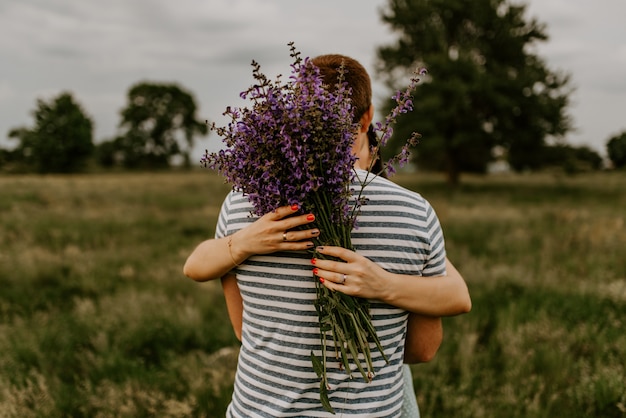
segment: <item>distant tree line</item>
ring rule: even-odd
[[[600,169],[603,164],[601,156],[589,147],[568,145],[564,138],[572,129],[572,123],[567,113],[571,89],[569,75],[549,69],[543,59],[535,53],[537,43],[548,40],[545,24],[526,18],[526,5],[509,0],[388,0],[387,7],[381,10],[382,21],[390,26],[397,35],[397,42],[378,48],[377,73],[394,92],[404,85],[415,68],[426,65],[429,72],[415,93],[414,111],[399,118],[385,156],[395,155],[413,131],[421,133],[422,139],[412,155],[418,168],[445,171],[451,184],[458,183],[462,172],[485,173],[493,162],[503,162],[515,171],[537,170],[556,167],[568,173]],[[92,121],[70,93],[64,93],[48,102],[39,99],[33,114],[35,121],[33,128],[22,127],[11,130],[7,136],[19,142],[13,150],[0,150],[0,168],[41,172],[73,172],[84,170],[89,161],[106,168],[147,169],[168,168],[176,161],[190,166],[190,153],[197,135],[207,135],[208,126],[196,118],[197,107],[193,95],[178,85],[143,82],[130,87],[126,107],[122,109],[118,135],[94,146]],[[609,138],[606,152],[614,168],[626,167],[626,131]],[[382,107],[388,111],[394,104],[387,100]]]
[[[428,71],[414,97],[414,111],[399,118],[389,148],[390,154],[394,154],[411,132],[421,132],[422,138],[413,155],[418,167],[446,172],[450,183],[457,184],[462,172],[484,173],[498,158],[516,171],[537,170],[557,165],[568,172],[598,169],[602,164],[602,158],[588,147],[576,147],[565,143],[564,137],[573,127],[567,112],[571,92],[570,77],[566,74],[549,69],[543,59],[535,53],[538,43],[548,40],[545,25],[525,16],[527,6],[516,1],[502,0],[389,0],[381,12],[382,19],[397,36],[396,40],[378,49],[377,71],[392,91],[399,89],[416,68],[424,66]],[[385,113],[395,105],[390,99],[383,107]],[[613,157],[615,153],[608,152],[614,166],[621,166]]]
[[[196,118],[197,108],[193,95],[177,85],[141,82],[131,87],[128,94],[126,107],[122,109],[118,136],[95,145],[93,139],[93,122],[82,107],[69,92],[64,92],[49,101],[38,99],[36,108],[33,112],[34,126],[30,128],[23,127],[12,129],[7,136],[19,142],[14,149],[0,149],[0,169],[24,172],[53,173],[69,173],[83,171],[92,163],[107,168],[120,167],[128,169],[158,169],[170,167],[176,157],[186,166],[190,166],[190,154],[196,135],[207,135],[208,125]]]

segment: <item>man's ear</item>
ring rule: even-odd
[[[367,132],[369,127],[373,119],[374,115],[374,106],[372,103],[369,108],[363,115],[360,120],[360,132]]]

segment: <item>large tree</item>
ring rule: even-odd
[[[93,122],[85,113],[80,105],[75,101],[70,93],[64,92],[49,101],[37,100],[37,108],[33,112],[35,123],[34,128],[15,128],[9,132],[9,138],[18,140],[19,144],[12,153],[13,160],[26,166],[26,169],[31,169],[40,173],[66,173],[80,171],[91,154],[93,149]]]
[[[612,163],[615,168],[622,168],[626,167],[626,131],[621,133],[613,136],[608,140],[606,145],[608,156]]]
[[[398,36],[397,42],[379,48],[377,71],[393,91],[405,82],[409,73],[419,66],[425,66],[430,74],[416,92],[414,111],[399,119],[392,145],[415,130],[424,136],[415,152],[418,164],[429,168],[445,170],[451,183],[458,183],[461,171],[484,172],[491,160],[494,147],[499,146],[506,151],[511,166],[516,169],[535,168],[539,163],[535,156],[541,151],[547,137],[559,138],[572,128],[566,112],[570,92],[568,75],[551,71],[536,53],[536,43],[547,40],[545,26],[533,19],[526,19],[524,5],[505,0],[389,0],[387,7],[381,11],[382,20],[390,26]]]
[[[189,163],[189,153],[193,145],[195,134],[205,135],[208,131],[207,124],[196,119],[197,106],[192,94],[175,84],[166,84],[142,82],[131,87],[128,93],[128,104],[121,112],[122,120],[119,127],[124,131],[113,141],[113,147],[125,166],[130,167],[147,167],[151,168],[169,166],[173,157],[182,156],[185,163]]]

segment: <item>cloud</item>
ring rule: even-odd
[[[16,93],[15,91],[9,83],[8,81],[0,81],[0,103],[4,102],[8,103],[9,102],[15,97]]]
[[[97,125],[96,138],[112,135],[116,129],[119,109],[124,105],[125,95],[130,85],[144,80],[176,82],[195,93],[203,118],[216,118],[252,81],[250,62],[255,58],[269,77],[288,72],[290,60],[287,42],[293,41],[305,57],[334,52],[344,53],[358,59],[372,74],[376,48],[396,38],[380,20],[378,11],[387,1],[337,0],[296,1],[273,0],[112,0],[105,2],[62,0],[19,0],[0,4],[0,141],[8,129],[26,121],[39,96],[69,90],[93,117]],[[591,137],[598,138],[624,125],[623,118],[615,116],[614,109],[626,107],[626,33],[621,20],[626,8],[624,0],[604,0],[601,7],[584,0],[530,0],[529,13],[546,24],[550,40],[538,49],[550,68],[571,73],[573,84],[577,86],[572,112],[577,121]],[[374,97],[385,97],[390,95],[374,77]],[[583,135],[576,133],[571,137],[582,141]]]

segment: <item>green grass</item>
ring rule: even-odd
[[[203,171],[148,174],[104,174],[77,176],[0,176],[0,417],[223,417],[231,392],[238,344],[229,326],[219,283],[196,284],[182,275],[183,261],[199,241],[212,236],[219,207],[228,187],[218,178]],[[474,308],[469,315],[445,319],[445,341],[432,363],[413,366],[416,391],[423,417],[626,417],[626,203],[626,173],[601,173],[568,178],[543,175],[464,178],[461,187],[450,191],[438,175],[401,175],[395,180],[423,194],[433,203],[444,227],[449,255],[468,281]]]

